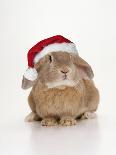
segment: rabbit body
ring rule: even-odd
[[[89,111],[89,112],[93,112],[97,110],[98,102],[99,98],[98,91],[95,87],[92,81],[86,80],[82,80],[77,86],[73,87],[64,87],[63,89],[53,88],[46,90],[42,90],[42,88],[37,87],[32,90],[29,96],[29,104],[31,108],[32,111],[37,113],[41,118],[49,117],[53,117],[60,118],[66,116],[74,117],[75,118]]]
[[[31,114],[27,116],[26,120],[30,121],[42,119],[42,125],[49,126],[55,125],[59,122],[62,125],[68,126],[69,125],[73,125],[77,123],[76,118],[81,118],[79,117],[86,118],[93,117],[93,111],[94,113],[97,109],[99,102],[99,93],[93,82],[92,77],[93,75],[91,67],[82,59],[78,56],[77,57],[73,56],[70,59],[70,54],[64,52],[64,53],[57,52],[57,53],[52,54],[52,55],[54,59],[54,65],[51,64],[51,62],[48,65],[46,61],[50,61],[52,60],[47,57],[46,56],[45,60],[40,61],[35,67],[39,72],[40,75],[33,85],[33,87],[28,98],[29,105],[32,111],[32,113]],[[69,80],[65,79],[61,80],[62,76],[64,79],[64,74],[67,75],[68,79],[71,79]],[[55,60],[55,59],[56,54],[57,56],[57,60]],[[42,68],[42,64],[44,64],[43,66]]]

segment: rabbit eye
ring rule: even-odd
[[[49,60],[50,64],[52,61],[52,57],[53,56],[49,55]]]

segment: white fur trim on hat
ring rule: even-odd
[[[41,50],[41,52],[36,55],[34,59],[34,63],[37,63],[39,60],[50,52],[59,52],[57,51],[72,53],[78,54],[78,52],[74,43],[53,43],[55,44],[51,44],[43,48],[43,50]]]
[[[38,76],[38,74],[35,68],[28,68],[24,74],[24,77],[29,80],[32,81],[36,80],[37,76]]]

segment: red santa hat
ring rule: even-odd
[[[38,74],[35,68],[34,69],[34,64],[35,64],[42,58],[50,52],[56,52],[61,51],[70,53],[74,53],[78,54],[75,44],[69,40],[60,35],[57,35],[46,39],[39,42],[35,45],[29,50],[27,55],[28,61],[28,68],[24,74],[24,77],[29,80],[32,81],[36,80],[36,79],[38,75]]]

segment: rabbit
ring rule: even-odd
[[[38,75],[37,79],[33,82],[32,82],[28,80],[23,77],[22,84],[23,89],[26,89],[32,87],[31,91],[28,98],[28,102],[32,112],[27,116],[25,120],[29,122],[36,121],[41,121],[42,126],[53,126],[57,125],[68,126],[76,125],[78,121],[78,118],[85,119],[93,118],[95,117],[95,113],[93,113],[97,110],[99,102],[99,92],[94,83],[93,80],[94,75],[92,69],[89,64],[78,55],[70,53],[64,52],[58,51],[60,52],[51,52],[42,58],[39,62],[34,65],[34,67],[38,73]]]

